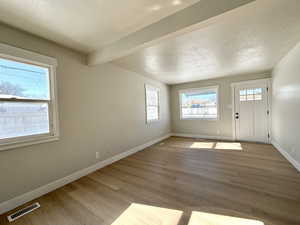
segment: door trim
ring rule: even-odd
[[[267,93],[267,107],[269,111],[268,124],[268,132],[269,134],[268,143],[271,143],[271,134],[272,106],[272,88],[271,84],[272,78],[265,78],[267,79],[262,79],[250,80],[246,81],[238,82],[231,83],[231,90],[232,114],[232,130],[233,140],[236,141],[236,128],[235,115],[234,117],[236,105],[235,102],[235,88],[240,85],[247,85],[252,84],[265,82],[267,85],[268,90]]]

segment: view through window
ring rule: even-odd
[[[253,88],[251,89],[246,89],[240,90],[240,101],[258,101],[262,100],[262,95],[263,93],[262,88]]]
[[[1,58],[0,59],[0,140],[21,137],[42,134],[48,134],[51,132],[49,111],[51,102],[49,87],[49,68],[34,65]]]
[[[217,119],[218,117],[218,88],[216,87],[212,87],[210,88],[197,89],[182,91],[180,93],[180,98],[181,106],[180,104],[181,115],[181,119]]]
[[[145,87],[146,91],[146,117],[147,123],[152,121],[156,121],[159,120],[159,89],[154,87],[150,85],[146,85]]]

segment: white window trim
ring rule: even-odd
[[[180,89],[178,93],[179,99],[179,106],[180,120],[199,120],[212,121],[216,121],[220,120],[220,115],[219,108],[220,110],[219,103],[219,87],[218,85],[216,86],[211,86],[195,88],[181,90]],[[197,93],[205,92],[208,90],[212,90],[212,89],[216,90],[217,94],[217,118],[183,118],[182,115],[182,105],[181,94],[184,93],[188,93],[199,92]]]
[[[36,53],[26,50],[14,47],[4,44],[0,44],[0,58],[8,59],[36,65],[45,67],[49,68],[49,80],[50,94],[51,104],[49,104],[50,130],[50,134],[43,134],[12,138],[0,140],[0,151],[31,145],[36,144],[59,140],[59,127],[58,108],[56,82],[56,74],[57,60],[54,58]]]
[[[154,123],[160,121],[160,89],[154,86],[149,84],[145,84],[145,110],[146,114],[145,112],[146,117],[145,120],[146,120],[146,124]],[[157,91],[158,93],[158,119],[150,120],[148,120],[148,114],[147,109],[148,105],[147,100],[147,91],[148,87],[149,89],[153,89]]]

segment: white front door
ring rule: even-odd
[[[263,80],[259,80],[246,82],[242,82],[234,85],[234,104],[235,113],[234,111],[235,129],[236,139],[242,141],[247,141],[268,143],[270,138],[269,131],[269,118],[270,114],[269,107],[269,99],[268,94],[269,86],[269,82],[268,78]]]

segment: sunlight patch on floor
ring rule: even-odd
[[[193,142],[195,143],[191,144],[189,148],[194,149],[208,149],[225,150],[243,150],[241,143],[222,142]]]
[[[193,211],[190,218],[188,225],[264,225],[264,223],[260,221],[251,219],[247,219],[229,216],[222,215],[209,213],[194,211]]]
[[[239,143],[229,143],[223,142],[220,142],[216,143],[215,149],[218,149],[223,150],[221,149],[228,150],[242,150],[241,144]]]
[[[155,225],[159,224],[168,225],[177,225],[179,222],[181,218],[183,212],[178,210],[164,208],[146,205],[133,203],[111,224],[114,225]]]
[[[213,149],[215,144],[216,143],[210,142],[194,142],[190,147],[190,148],[201,149]]]
[[[133,203],[110,225],[159,225],[157,224],[166,225],[179,225],[180,221],[183,214],[183,211],[173,209],[141,204]],[[188,225],[264,225],[264,222],[258,220],[243,218],[211,213],[196,211],[192,211],[189,220]]]

